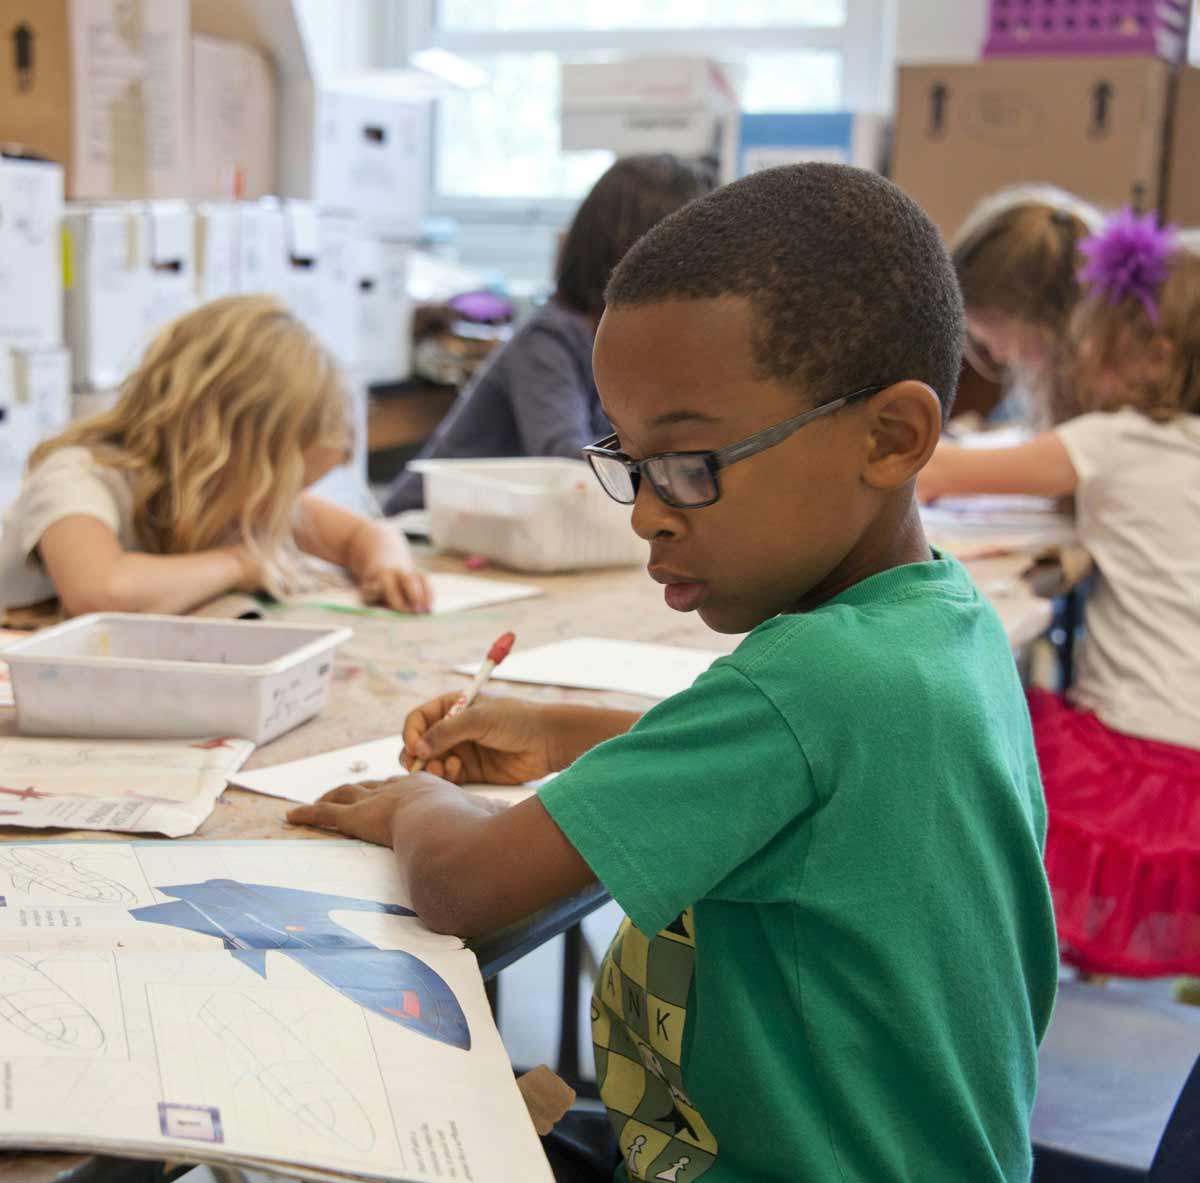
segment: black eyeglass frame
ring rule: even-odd
[[[879,383],[864,387],[781,422],[716,451],[687,451],[658,453],[636,461],[613,447],[618,441],[616,433],[582,449],[594,474],[606,493],[619,504],[633,504],[636,500],[643,471],[658,498],[673,508],[684,509],[702,508],[717,503],[722,493],[718,474],[721,470],[783,442],[805,426],[886,389],[891,383]],[[703,458],[715,492],[713,497],[703,501],[681,504],[663,490],[647,467],[656,462],[677,457]],[[595,458],[620,461],[628,473],[633,494],[630,500],[622,501],[609,490],[596,467]]]

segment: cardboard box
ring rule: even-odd
[[[10,350],[0,348],[0,511],[4,510],[18,495],[27,460],[38,439],[32,408],[17,400],[14,377],[14,359]]]
[[[71,374],[71,360],[67,350],[57,347],[42,349],[13,349],[12,354],[13,397],[15,402],[31,410],[34,427],[39,441],[59,433],[70,421],[72,413]]]
[[[738,176],[742,176],[778,165],[812,161],[839,163],[878,171],[883,168],[887,127],[887,121],[883,115],[846,112],[820,113],[762,113],[742,114],[740,123]]]
[[[63,172],[59,165],[10,158],[0,154],[0,344],[34,347],[61,345],[63,337],[63,273],[61,223],[63,204]]]
[[[1165,133],[1169,100],[1170,66],[1153,58],[1117,57],[1111,58],[995,59],[973,64],[900,67],[892,175],[898,184],[922,204],[947,238],[952,237],[977,201],[1003,187],[1022,182],[1055,183],[1106,209],[1130,203],[1145,209],[1158,208],[1163,195]]]
[[[136,364],[147,342],[147,319],[151,296],[149,226],[142,207],[117,206],[67,209],[66,219],[69,281],[66,292],[66,337],[72,354],[74,387],[82,390],[115,388]]]
[[[378,229],[397,235],[417,236],[425,213],[430,171],[430,111],[428,102],[352,89],[347,83],[336,89],[318,89],[307,83],[285,85],[281,98],[280,143],[280,192],[287,197],[311,199],[325,209],[354,213]]]
[[[192,39],[193,195],[200,199],[255,199],[276,192],[276,110],[274,69],[270,59],[254,46],[196,34]]]
[[[318,337],[340,365],[354,365],[357,353],[357,312],[354,287],[353,250],[358,223],[344,215],[319,212],[312,202],[289,200],[283,206],[286,239],[284,298],[294,313]]]
[[[183,202],[148,203],[145,211],[148,227],[148,264],[150,272],[150,290],[149,303],[145,313],[145,338],[147,342],[171,321],[195,308],[198,302],[195,263],[195,219],[193,210]]]
[[[428,87],[417,86],[419,72],[392,70],[332,78],[322,77],[318,55],[298,20],[295,0],[192,0],[192,26],[198,33],[255,45],[273,59],[277,81],[278,143],[278,191],[284,197],[311,200],[325,209],[356,213],[386,233],[415,238],[424,215],[429,186],[431,109]]]
[[[78,199],[187,197],[190,182],[189,61],[188,0],[0,0],[0,20],[5,52],[0,54],[0,140],[22,144],[32,152],[66,166],[66,195]]]
[[[239,211],[233,203],[200,203],[195,210],[195,273],[197,298],[203,303],[236,293],[238,288],[239,244]]]
[[[408,285],[412,248],[407,244],[364,234],[357,243],[356,294],[358,318],[358,365],[369,382],[393,382],[409,378],[412,368],[412,305]]]
[[[1200,226],[1200,67],[1181,67],[1176,76],[1168,165],[1168,179],[1164,210],[1166,219],[1181,226],[1193,227]]]
[[[630,59],[597,63],[565,63],[562,68],[561,145],[564,150],[607,149],[620,155],[667,152],[686,157],[719,155],[726,178],[736,167],[738,97],[722,64],[699,56]]]
[[[237,260],[235,290],[241,293],[269,293],[285,298],[287,294],[288,264],[288,238],[285,226],[283,207],[278,201],[266,200],[258,202],[239,203],[236,207]]]

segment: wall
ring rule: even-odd
[[[341,74],[360,71],[383,64],[377,55],[383,50],[376,35],[381,10],[388,0],[294,0],[307,44],[314,57],[318,75],[323,79],[332,79]]]

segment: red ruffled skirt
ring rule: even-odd
[[[1094,714],[1074,708],[1056,695],[1034,689],[1028,698],[1048,809],[1048,831],[1045,856],[1063,959],[1084,971],[1146,977],[1180,974],[1200,975],[1200,750],[1127,736],[1107,728]]]

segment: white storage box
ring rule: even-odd
[[[63,210],[63,170],[59,165],[6,157],[0,150],[0,341],[13,345],[34,348],[59,346],[63,339],[63,268],[60,224]]]
[[[509,458],[480,460],[416,460],[409,466],[424,475],[425,500],[433,543],[442,549],[483,556],[520,571],[545,572],[644,564],[649,558],[648,544],[634,534],[630,524],[630,507],[613,502],[604,492],[585,462],[562,458]]]
[[[333,650],[351,635],[348,629],[133,614],[94,614],[83,616],[19,642],[5,651],[15,694],[18,729],[25,734],[89,737],[175,738],[237,736],[263,745],[318,713],[326,703],[333,667]]]

